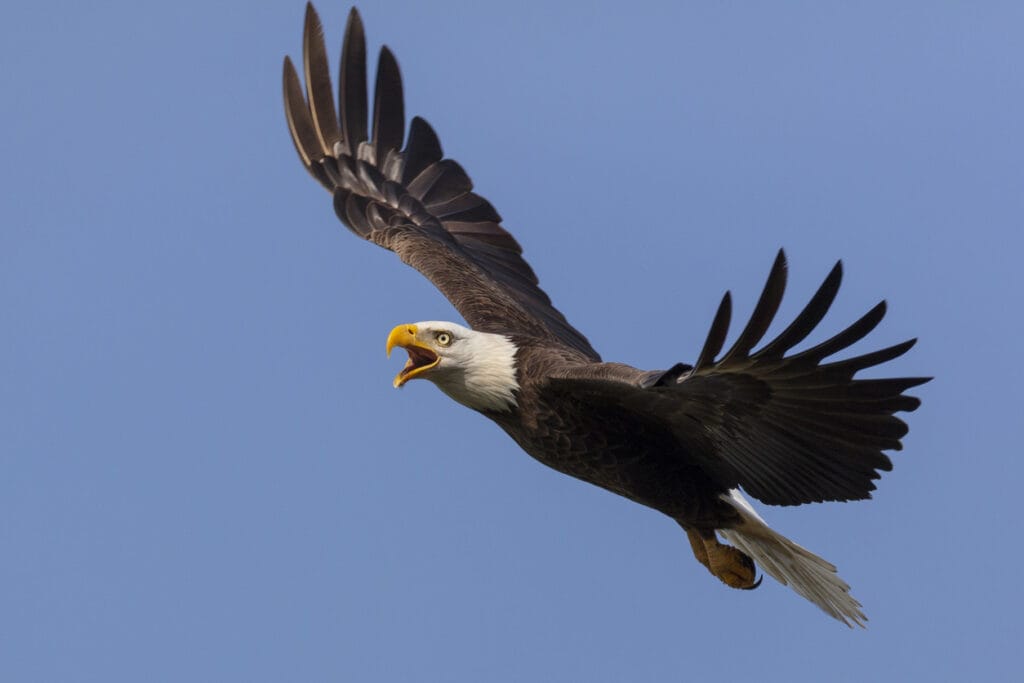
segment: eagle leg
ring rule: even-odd
[[[719,542],[713,530],[701,530],[685,527],[692,550],[696,559],[708,569],[711,574],[730,587],[747,590],[757,588],[761,583],[761,579],[756,580],[756,567],[751,558],[737,549]]]

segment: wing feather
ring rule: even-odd
[[[694,367],[694,371],[698,371],[711,363],[721,350],[727,336],[731,315],[731,294],[727,291],[721,301],[701,352]]]
[[[391,51],[386,47],[382,47],[379,58],[375,91],[373,121],[373,136],[374,160],[383,167],[388,153],[400,149],[404,138],[405,115],[401,79],[397,63]],[[400,163],[400,157],[394,154],[395,163]],[[326,92],[331,91],[328,83]]]
[[[438,138],[432,127],[422,118],[416,116],[411,120],[409,137],[403,154],[404,160],[404,165],[398,180],[403,186],[407,186],[427,168],[443,158],[443,151]]]
[[[785,289],[787,268],[784,253],[780,250],[777,256],[764,289],[747,324],[733,345],[720,362],[728,362],[738,357],[746,357],[754,346],[761,340],[768,329],[781,303],[783,293]]]
[[[338,121],[331,92],[331,85],[328,68],[328,60],[323,39],[323,31],[321,23],[316,13],[307,11],[304,24],[303,53],[304,72],[306,84],[306,96],[308,100],[313,129],[320,142],[322,155],[329,155],[341,137]]]
[[[842,262],[838,261],[818,290],[805,307],[789,326],[772,341],[753,356],[760,359],[781,359],[785,353],[805,339],[822,320],[834,301],[839,289],[842,277]]]
[[[919,377],[855,379],[856,374],[902,356],[915,344],[912,340],[835,362],[822,362],[862,339],[881,322],[886,307],[881,303],[844,330],[806,351],[785,355],[813,331],[835,299],[841,281],[842,267],[837,263],[811,300],[786,329],[758,351],[752,351],[768,329],[778,309],[784,290],[786,263],[784,253],[780,252],[750,320],[731,348],[716,361],[727,337],[732,297],[724,296],[695,367],[687,372],[637,373],[639,380],[631,383],[595,369],[566,372],[551,383],[552,390],[599,407],[630,411],[647,425],[655,419],[680,447],[678,457],[697,465],[725,490],[740,486],[766,503],[788,505],[827,500],[847,500],[868,498],[880,473],[893,467],[885,451],[900,450],[908,426],[894,413],[915,411],[921,401],[902,393],[931,379]]]
[[[784,289],[785,255],[780,251],[752,318],[730,351],[717,361],[709,360],[671,386],[651,389],[662,393],[677,429],[691,428],[693,420],[681,420],[681,416],[697,417],[712,446],[710,452],[700,451],[694,454],[722,476],[769,504],[793,504],[826,500],[849,500],[869,497],[880,471],[890,470],[893,464],[883,450],[900,450],[908,427],[893,413],[914,410],[920,401],[902,393],[930,378],[853,379],[857,373],[900,357],[916,343],[912,340],[839,361],[823,364],[824,360],[861,340],[879,324],[887,310],[883,301],[843,331],[805,351],[785,356],[817,326],[834,300],[842,280],[842,265],[837,263],[808,304],[787,328],[758,352],[750,352],[775,317]]]
[[[360,15],[354,6],[348,16],[342,50],[339,79],[339,103],[342,137],[342,149],[346,156],[353,157],[357,155],[360,144],[367,140],[367,89],[366,76],[367,68],[365,35]],[[327,93],[330,93],[329,74],[325,65],[313,64],[306,67],[324,66],[323,74],[317,78],[316,84],[327,82]],[[322,30],[318,35],[307,35],[306,39],[324,42]],[[307,3],[306,10],[307,15],[318,16],[311,2]]]
[[[501,217],[487,200],[474,193],[471,179],[456,161],[445,158],[437,135],[425,120],[414,116],[405,141],[405,115],[401,76],[395,58],[386,46],[380,52],[371,117],[368,107],[365,33],[357,10],[349,12],[341,56],[338,106],[335,110],[321,23],[311,3],[306,10],[303,46],[305,90],[290,59],[284,59],[284,101],[289,130],[303,164],[320,183],[333,193],[336,214],[357,235],[395,252],[403,261],[417,269],[435,284],[475,330],[540,337],[577,351],[586,360],[600,359],[585,337],[572,327],[539,287],[535,273],[522,257],[522,250],[515,238],[500,225]],[[368,140],[368,119],[372,120],[371,136]]]

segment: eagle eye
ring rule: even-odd
[[[435,336],[435,340],[440,346],[447,347],[452,343],[453,339],[451,334],[447,332],[438,332]]]

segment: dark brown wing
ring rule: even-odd
[[[500,224],[501,218],[487,200],[472,192],[472,181],[455,161],[443,158],[442,148],[432,128],[422,119],[413,117],[407,141],[401,78],[396,61],[386,46],[380,51],[369,138],[365,36],[358,12],[353,8],[348,17],[340,66],[339,117],[334,104],[321,23],[311,3],[307,5],[303,46],[305,93],[290,58],[284,58],[284,100],[289,129],[300,157],[313,176],[333,194],[336,213],[354,233],[392,251],[431,280],[473,328],[484,332],[515,333],[558,341],[597,361],[599,357],[585,337],[570,325],[541,289],[516,240]]]
[[[901,356],[913,346],[916,339],[841,361],[822,362],[865,337],[884,318],[884,301],[837,335],[809,349],[787,356],[788,352],[807,337],[824,317],[839,289],[843,271],[838,262],[806,307],[780,335],[754,353],[776,314],[784,291],[787,271],[785,255],[780,251],[752,317],[730,349],[715,361],[724,346],[731,314],[730,294],[725,295],[695,367],[678,366],[663,374],[647,376],[642,386],[597,379],[559,380],[553,389],[596,404],[614,404],[649,423],[654,418],[671,431],[681,449],[681,456],[697,464],[725,489],[739,486],[766,503],[784,505],[830,500],[868,499],[880,472],[892,469],[884,450],[899,450],[908,426],[893,413],[914,411],[921,401],[902,392],[931,378],[854,379],[854,374]]]

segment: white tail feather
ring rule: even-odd
[[[862,613],[860,603],[849,594],[850,586],[839,577],[835,566],[771,529],[738,490],[734,489],[720,497],[739,511],[744,521],[742,525],[734,528],[717,530],[729,543],[752,558],[764,571],[782,584],[791,586],[794,591],[817,605],[829,615],[849,626],[855,624],[864,628],[867,617]]]

